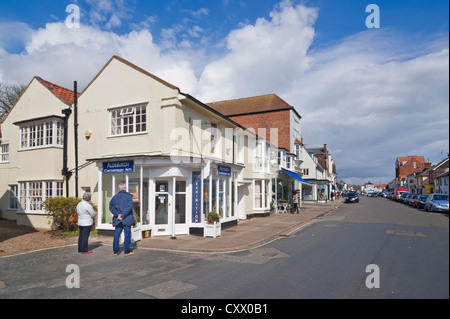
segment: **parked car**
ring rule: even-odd
[[[377,197],[378,196],[378,192],[372,192],[367,194],[369,195],[367,196],[372,197]]]
[[[399,201],[400,201],[400,197],[402,193],[407,193],[408,191],[408,189],[404,188],[397,188],[395,191],[394,196],[394,200]]]
[[[423,209],[425,206],[426,201],[428,197],[428,195],[419,195],[419,196],[415,201],[414,205],[416,208]]]
[[[348,203],[359,203],[359,197],[357,193],[355,192],[349,192],[346,197],[345,202]]]
[[[407,201],[411,195],[410,193],[404,192],[403,192],[400,197],[400,202],[403,203],[407,203]]]
[[[425,211],[438,212],[449,212],[449,195],[447,194],[438,194],[434,193],[429,195],[425,204]]]
[[[410,206],[414,206],[415,202],[419,196],[420,195],[413,195],[409,197],[409,199],[408,203]]]

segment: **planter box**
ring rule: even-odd
[[[211,237],[215,238],[221,236],[221,223],[219,222],[220,223],[215,222],[214,224],[205,224],[204,227],[204,237]]]
[[[143,240],[142,239],[142,235],[141,226],[140,224],[136,224],[138,225],[132,227],[131,230],[131,243],[132,243]],[[120,244],[124,242],[124,232],[122,232],[120,240]]]

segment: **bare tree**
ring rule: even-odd
[[[0,123],[4,119],[26,88],[26,85],[20,84],[7,84],[0,82]]]

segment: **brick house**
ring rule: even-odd
[[[431,167],[431,162],[429,161],[426,163],[423,156],[408,156],[406,157],[397,157],[395,164],[395,184],[398,186],[402,186],[406,183],[405,177],[412,174],[423,170]]]
[[[243,126],[247,128],[260,129],[265,127],[267,135],[267,140],[270,141],[270,128],[278,128],[278,147],[286,149],[289,153],[295,153],[295,140],[301,140],[301,128],[300,123],[301,117],[293,106],[292,106],[275,94],[268,94],[259,96],[208,103],[209,106]]]

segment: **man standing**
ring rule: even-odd
[[[123,182],[119,184],[119,192],[111,199],[109,207],[110,210],[113,215],[113,223],[112,223],[115,228],[113,243],[113,250],[114,256],[119,255],[119,241],[122,231],[124,231],[124,256],[130,256],[135,253],[130,251],[131,233],[131,226],[135,225],[135,220],[132,211],[133,201],[133,197],[130,193],[126,192],[126,183]]]
[[[294,193],[293,197],[292,214],[299,214],[299,192],[297,189]]]

